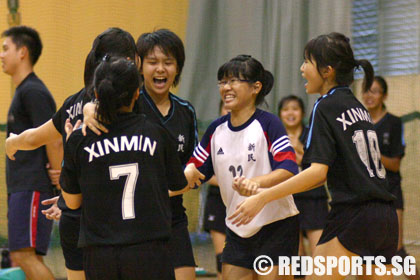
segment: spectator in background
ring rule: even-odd
[[[8,197],[8,229],[9,245],[13,262],[20,266],[28,278],[34,280],[40,279],[45,280],[54,279],[52,273],[43,262],[42,255],[46,255],[49,243],[52,226],[52,221],[47,219],[40,211],[48,206],[42,206],[40,202],[53,196],[54,187],[50,181],[46,167],[49,162],[52,169],[59,169],[62,161],[62,147],[58,141],[32,151],[23,151],[16,153],[12,160],[6,158],[6,177]],[[16,89],[8,114],[7,125],[7,136],[17,134],[27,129],[37,127],[48,121],[55,112],[56,106],[52,96],[44,84],[33,72],[33,68],[42,52],[42,44],[38,32],[32,28],[24,26],[17,26],[4,31],[2,35],[4,39],[0,55],[3,71],[12,77],[12,81]]]

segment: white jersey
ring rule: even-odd
[[[234,128],[230,122],[230,114],[215,120],[208,128],[202,140],[195,150],[191,160],[208,179],[215,173],[220,188],[221,196],[226,207],[227,217],[234,213],[238,204],[247,198],[241,195],[232,188],[233,179],[237,176],[243,176],[250,178],[267,174],[277,169],[286,169],[294,174],[298,172],[294,151],[281,121],[273,114],[257,109],[253,116],[244,124]],[[254,235],[265,225],[293,216],[299,213],[294,203],[293,197],[290,195],[269,203],[263,209],[249,224],[238,227],[234,225],[226,217],[226,225],[239,236],[246,238]]]

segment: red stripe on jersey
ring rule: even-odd
[[[279,152],[274,156],[274,160],[278,161],[276,162],[281,162],[285,160],[291,160],[295,162],[296,162],[296,157],[295,153],[291,151],[286,151],[288,152]]]
[[[195,163],[194,164],[196,167],[197,168],[201,167],[203,164],[203,163],[193,156],[194,157],[191,157],[187,164],[187,165],[191,163]]]
[[[271,151],[271,148],[272,144],[268,136],[268,134],[265,130],[264,133],[268,146],[268,151]]]
[[[38,191],[34,191],[33,193],[31,207],[31,213],[30,226],[31,230],[30,231],[30,246],[34,248],[36,247],[37,228],[38,220],[38,211],[40,196],[40,192]]]
[[[195,157],[194,158],[194,153],[196,153],[196,151],[199,151],[198,144],[197,147],[195,149],[193,154],[187,163],[187,164],[194,163],[197,168],[201,167],[204,163],[199,160]],[[213,134],[210,137],[209,142],[205,149],[204,149],[210,156],[211,154],[211,141]],[[207,160],[208,156],[205,158],[205,162]]]

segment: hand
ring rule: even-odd
[[[59,196],[57,196],[50,199],[44,200],[41,203],[44,205],[52,205],[49,209],[45,210],[42,210],[42,214],[44,214],[48,220],[59,220],[61,216],[61,210],[58,208],[57,203]]]
[[[191,163],[187,165],[184,171],[185,177],[186,177],[188,182],[188,186],[192,189],[197,187],[201,185],[201,183],[200,179],[203,180],[205,179],[205,176],[197,169],[193,163]]]
[[[228,218],[229,220],[233,220],[232,224],[237,225],[235,226],[245,225],[251,222],[256,215],[262,210],[266,203],[265,203],[260,194],[259,194],[247,198],[238,205],[235,212],[229,217]]]
[[[89,127],[89,129],[93,131],[96,135],[101,135],[101,131],[105,133],[108,133],[108,129],[95,119],[95,113],[97,104],[91,102],[86,104],[83,108],[83,114],[84,116],[82,130],[83,135],[86,136],[86,128]]]
[[[246,178],[243,176],[239,177],[235,177],[233,181],[232,188],[237,191],[240,195],[245,196],[251,196],[257,194],[257,190],[259,189],[260,185],[260,184],[256,182]]]
[[[59,170],[51,169],[51,165],[48,163],[47,162],[46,166],[48,173],[48,175],[50,179],[52,185],[59,185],[59,181],[61,172],[61,170]]]
[[[15,160],[14,154],[18,151],[12,144],[13,138],[17,137],[17,134],[12,133],[11,132],[9,136],[6,140],[5,147],[5,151],[7,155],[10,160]]]
[[[78,129],[79,128],[81,124],[81,120],[78,120],[75,124],[73,128],[73,125],[71,123],[69,118],[67,118],[65,123],[65,127],[64,127],[66,134],[66,141],[68,140],[70,136],[73,132],[73,131]]]

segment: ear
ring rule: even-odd
[[[255,94],[258,95],[262,88],[262,83],[260,81],[256,81],[253,85]]]
[[[137,100],[139,97],[139,88],[138,88],[135,93],[134,96],[134,100]]]
[[[95,97],[97,100],[98,98],[98,94],[96,90],[94,91]]]
[[[325,67],[321,69],[321,75],[324,79],[332,77],[336,76],[335,75],[335,69],[329,65],[330,66]]]
[[[29,59],[29,52],[26,46],[23,46],[18,49],[19,58],[22,60],[26,58],[27,56]]]
[[[142,62],[140,57],[136,54],[135,58],[135,62],[137,66],[137,67],[139,70],[140,71],[142,65],[141,62]]]

